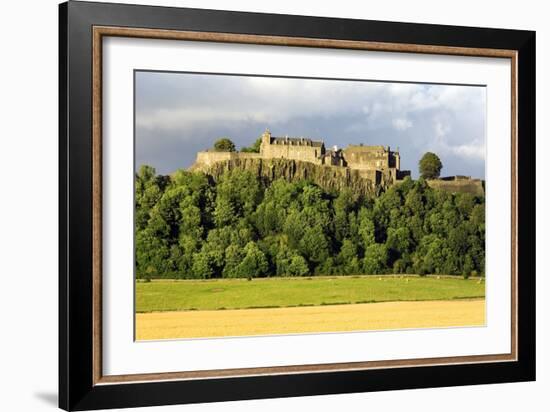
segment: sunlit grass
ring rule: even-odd
[[[457,299],[480,298],[485,297],[485,283],[478,279],[465,279],[458,277],[410,277],[381,275],[383,276],[358,276],[295,278],[272,278],[248,280],[244,279],[194,280],[176,281],[164,280],[136,283],[136,309],[138,313],[164,311],[209,310],[232,309],[271,308],[367,303],[397,301],[452,300]]]

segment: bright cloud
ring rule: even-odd
[[[413,125],[411,121],[405,118],[397,118],[392,120],[392,124],[395,129],[399,131],[403,131],[408,129],[412,127]]]

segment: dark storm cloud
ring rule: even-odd
[[[248,146],[268,127],[274,135],[304,136],[324,140],[327,147],[335,145],[342,147],[353,143],[381,144],[399,148],[402,155],[402,169],[411,169],[416,177],[418,160],[427,151],[433,151],[441,157],[445,175],[461,174],[484,178],[485,130],[485,89],[481,87],[324,80],[145,72],[137,72],[136,77],[136,168],[143,164],[153,165],[159,173],[169,173],[179,168],[188,168],[194,161],[197,151],[211,147],[215,140],[223,136],[231,138],[238,147]]]

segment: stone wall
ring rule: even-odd
[[[287,144],[274,144],[262,145],[261,150],[261,154],[263,158],[283,158],[302,161],[305,161],[317,164],[321,164],[321,157],[322,151],[320,147],[311,146],[305,145],[293,144],[290,142]]]
[[[410,174],[406,171],[400,171],[400,154],[380,145],[376,146],[351,145],[344,149],[326,150],[323,141],[314,141],[308,138],[284,137],[273,137],[267,129],[261,136],[260,153],[228,152],[218,152],[211,150],[197,153],[196,163],[192,166],[191,170],[199,169],[204,166],[209,168],[219,162],[230,162],[251,159],[284,159],[310,163],[314,165],[325,165],[342,168],[342,173],[348,173],[352,171],[357,175],[378,185],[392,184]]]
[[[476,196],[484,196],[485,192],[484,188],[483,181],[479,179],[467,179],[449,180],[435,179],[433,180],[428,180],[427,182],[429,186],[435,189],[443,190],[448,191],[454,193],[469,193]]]
[[[238,159],[254,159],[262,157],[259,153],[232,152],[203,151],[197,153],[196,164],[200,164],[210,166],[216,162],[233,160]]]
[[[389,167],[389,158],[390,152],[385,150],[383,146],[350,146],[343,150],[345,160],[348,167],[359,170],[364,170],[373,169],[382,170]]]

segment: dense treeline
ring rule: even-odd
[[[183,278],[246,277],[406,273],[425,274],[484,275],[485,257],[484,249],[485,235],[484,199],[467,194],[457,194],[431,189],[422,178],[416,181],[407,178],[402,184],[393,186],[376,198],[358,198],[348,189],[335,194],[325,192],[317,186],[307,181],[292,183],[279,179],[266,186],[252,173],[242,170],[230,170],[215,182],[204,174],[179,170],[171,176],[159,176],[150,166],[142,166],[136,176],[136,262],[138,278]]]

